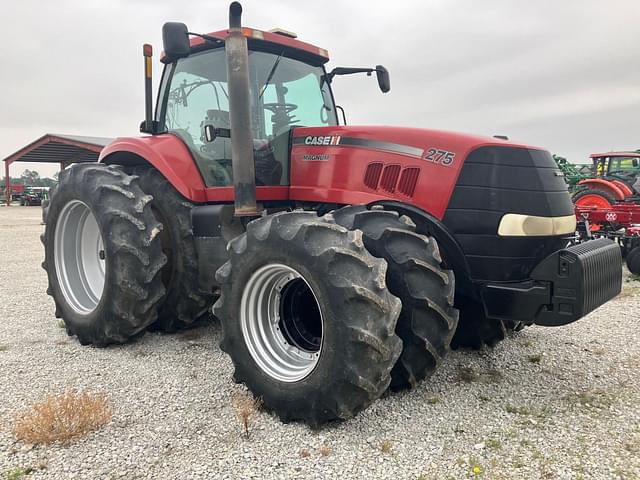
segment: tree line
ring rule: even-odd
[[[37,187],[50,187],[55,186],[58,182],[58,172],[54,173],[53,178],[45,177],[41,177],[38,171],[26,169],[21,175],[20,177],[10,177],[10,184],[14,185],[17,184],[22,184],[26,186]],[[0,182],[0,186],[4,188],[5,182],[5,178],[4,176]]]

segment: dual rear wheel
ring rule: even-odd
[[[433,372],[447,351],[457,323],[457,312],[453,307],[454,278],[452,272],[443,269],[435,240],[416,233],[412,221],[394,212],[355,206],[340,209],[319,218],[314,212],[297,211],[265,216],[248,224],[246,233],[230,242],[230,259],[217,273],[223,294],[213,308],[223,327],[222,349],[230,355],[234,364],[236,381],[242,382],[284,421],[302,420],[315,425],[331,420],[350,418],[383,394],[390,387],[395,390],[414,386]]]
[[[49,282],[48,292],[55,300],[57,317],[63,318],[69,334],[76,335],[81,343],[103,346],[113,343],[123,343],[141,334],[149,327],[169,332],[188,326],[211,309],[214,299],[212,293],[199,290],[195,242],[191,228],[191,203],[182,198],[156,170],[149,168],[128,169],[100,164],[77,164],[61,172],[58,186],[52,190],[50,200],[43,205],[43,221],[46,226],[42,239],[45,249],[43,268],[47,271]]]

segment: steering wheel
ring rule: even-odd
[[[298,105],[290,103],[264,103],[263,106],[265,109],[270,111],[275,114],[279,113],[283,113],[288,114],[292,112],[298,108]]]

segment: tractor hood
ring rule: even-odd
[[[368,127],[348,127],[298,128],[294,130],[291,162],[291,198],[341,204],[368,203],[391,200],[399,204],[416,207],[442,222],[458,242],[468,261],[472,279],[510,281],[525,279],[541,260],[567,243],[565,238],[575,226],[573,208],[563,176],[549,153],[545,150],[500,139],[414,128]],[[526,220],[527,224],[538,221],[560,227],[520,230],[507,228],[511,219]]]
[[[302,127],[293,129],[291,184],[293,194],[305,196],[303,190],[307,190],[315,195],[323,188],[331,189],[333,197],[345,203],[368,203],[384,198],[397,198],[414,204],[438,218],[442,218],[466,157],[474,150],[487,146],[523,148],[532,149],[502,139],[469,135],[435,130],[381,126],[335,126],[331,127]]]
[[[333,146],[361,148],[417,157],[427,161],[438,163],[443,161],[434,154],[430,154],[429,149],[444,150],[448,153],[453,153],[453,160],[443,159],[446,165],[453,166],[457,159],[463,159],[472,150],[478,147],[493,145],[519,147],[531,149],[536,147],[514,143],[503,139],[436,130],[426,129],[382,126],[335,126],[333,127],[309,127],[297,128],[293,131],[294,145],[317,146]]]

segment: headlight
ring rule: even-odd
[[[576,228],[576,219],[574,215],[555,217],[544,217],[509,213],[504,215],[501,220],[498,229],[498,235],[503,236],[552,236],[575,233]]]

